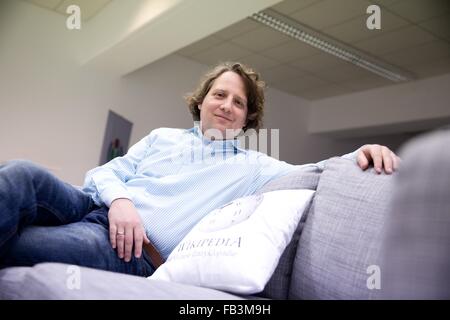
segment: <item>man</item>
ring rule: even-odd
[[[0,262],[3,266],[20,265],[32,265],[43,261],[61,262],[144,276],[149,276],[160,262],[152,249],[157,248],[164,259],[198,221],[212,210],[233,200],[253,193],[269,181],[299,168],[264,154],[239,148],[238,141],[235,137],[242,131],[259,128],[262,119],[264,100],[264,84],[257,73],[239,63],[226,63],[218,66],[208,74],[197,90],[187,98],[194,120],[200,120],[200,124],[189,130],[162,128],[154,130],[131,148],[125,156],[116,158],[103,166],[92,169],[86,175],[83,191],[66,184],[38,166],[26,161],[14,161],[0,167]],[[358,165],[365,170],[371,161],[380,174],[382,167],[389,174],[398,166],[398,158],[388,148],[376,145],[366,145],[345,157],[356,158]],[[316,165],[322,168],[323,162]]]

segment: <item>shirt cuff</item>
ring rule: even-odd
[[[107,207],[110,207],[112,202],[117,199],[120,198],[124,198],[128,199],[132,201],[132,197],[131,196],[127,190],[121,187],[113,186],[111,186],[104,190],[101,195],[101,198],[104,203]]]

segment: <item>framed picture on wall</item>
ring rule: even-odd
[[[102,165],[117,157],[123,156],[127,152],[132,129],[133,123],[122,116],[110,110],[108,115],[102,149],[101,152],[99,164]]]

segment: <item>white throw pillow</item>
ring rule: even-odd
[[[279,190],[237,199],[230,203],[213,211],[202,219],[187,235],[172,252],[165,263],[159,267],[149,279],[154,279],[170,281],[217,289],[242,294],[252,294],[262,291],[273,273],[284,250],[289,243],[304,211],[308,208],[314,193],[312,190]]]

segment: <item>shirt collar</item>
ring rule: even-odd
[[[199,122],[196,122],[193,128],[190,129],[191,132],[202,141],[203,145],[206,145],[212,147],[212,148],[226,151],[227,150],[233,150],[238,149],[240,145],[240,141],[238,139],[218,140],[212,140],[204,136],[200,128],[200,126]]]

